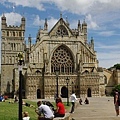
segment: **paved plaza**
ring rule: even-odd
[[[77,100],[76,104],[76,108],[74,113],[70,115],[72,116],[71,117],[75,119],[76,120],[120,120],[120,117],[117,117],[115,111],[113,101],[113,97],[92,97],[88,98],[90,103],[91,104],[85,105],[86,104],[81,105],[80,106]],[[62,99],[65,103],[66,99],[67,98],[63,98],[65,99]],[[50,99],[48,100],[52,102],[53,100],[54,99]],[[86,98],[82,98],[82,99],[84,103],[84,99]]]
[[[81,105],[78,105],[74,113],[70,115],[73,117],[71,118],[74,118],[76,120],[120,120],[120,117],[118,117],[116,116],[113,102],[113,97],[90,97],[92,98],[88,98],[90,102],[90,104],[86,105],[85,104]]]

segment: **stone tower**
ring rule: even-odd
[[[11,25],[8,26],[6,22],[6,18],[4,14],[3,15],[1,18],[1,57],[2,55],[1,60],[1,86],[2,86],[1,90],[1,94],[5,94],[14,92],[14,82],[15,84],[14,77],[14,65],[17,64],[17,55],[19,52],[23,52],[24,50],[24,46],[25,24],[25,18],[23,17],[21,18],[21,22],[20,26],[13,26],[15,25],[11,26]]]

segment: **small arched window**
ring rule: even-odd
[[[15,32],[13,32],[13,36],[15,36]]]

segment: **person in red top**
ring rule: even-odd
[[[57,108],[54,114],[54,117],[64,117],[65,115],[65,108],[63,103],[62,102],[61,98],[56,98],[56,106]]]

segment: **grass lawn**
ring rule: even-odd
[[[18,115],[19,111],[18,110],[19,104],[17,103],[9,103],[10,100],[6,100],[5,102],[0,102],[0,120],[18,120]],[[27,111],[29,113],[30,119],[31,120],[37,120],[37,114],[35,112],[35,108],[31,107],[29,107],[23,106],[22,108],[24,113],[24,111]],[[29,100],[24,100],[24,101],[33,105],[37,108],[36,102],[28,101]],[[66,109],[68,110],[70,106],[66,106],[66,103],[64,103]],[[55,103],[52,104],[55,106]]]

